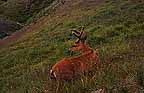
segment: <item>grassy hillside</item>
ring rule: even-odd
[[[14,32],[18,31],[14,27],[11,27],[9,24],[11,24],[11,21],[17,22],[16,23],[19,22],[20,24],[22,23],[23,26],[25,24],[26,25],[30,24],[31,22],[33,22],[34,20],[39,19],[41,17],[39,16],[41,14],[41,15],[44,15],[44,13],[41,13],[41,11],[44,11],[47,8],[51,6],[51,5],[55,0],[4,0],[2,1],[2,0],[0,1],[0,19],[2,19],[3,22],[1,22],[1,20],[0,20],[0,29],[1,31],[0,31],[0,38],[3,38],[9,35],[7,35],[7,32],[10,36]],[[5,22],[4,26],[3,26],[3,22]],[[21,26],[18,29],[22,28],[22,26]],[[45,12],[48,14],[48,11]],[[18,24],[14,24],[19,26]],[[36,16],[36,15],[38,15]],[[8,21],[8,20],[10,20]],[[40,12],[40,13],[39,13]],[[2,24],[2,25],[1,25]],[[10,32],[10,33],[9,33]]]
[[[26,34],[25,36],[15,43],[7,47],[0,50],[0,69],[2,70],[0,73],[0,92],[25,93],[25,92],[32,93],[42,92],[59,93],[90,93],[98,89],[103,88],[109,93],[116,93],[114,92],[123,93],[141,93],[144,89],[144,25],[144,2],[141,0],[96,0],[95,3],[91,1],[80,2],[80,0],[73,0],[68,2],[61,6],[50,15],[47,16],[45,25],[41,25],[39,29],[35,29],[35,32]],[[88,33],[89,34],[88,41],[92,48],[98,48],[100,53],[100,62],[97,67],[93,68],[91,73],[82,77],[78,80],[71,82],[57,82],[50,80],[48,75],[50,67],[63,57],[70,56],[67,52],[67,49],[72,45],[72,40],[66,41],[64,40],[70,37],[70,29],[74,28],[78,28],[80,26],[85,26]]]
[[[11,20],[20,22],[21,23],[26,23],[27,20],[35,15],[40,11],[46,7],[47,7],[54,1],[56,0],[8,0],[5,2],[0,1],[0,3],[3,3],[1,4],[0,5],[0,16],[5,17],[3,18],[7,18]]]
[[[0,1],[0,5],[4,3],[4,1]]]

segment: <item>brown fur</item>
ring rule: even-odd
[[[63,58],[63,59],[59,61],[52,67],[51,72],[50,74],[55,76],[52,76],[56,78],[54,79],[61,80],[70,80],[78,78],[82,73],[88,71],[93,65],[98,63],[99,59],[98,54],[98,50],[95,51],[87,45],[80,42],[81,43],[76,44],[75,47],[74,47],[69,50],[74,51],[80,51],[81,49],[82,54],[77,56],[67,58]]]

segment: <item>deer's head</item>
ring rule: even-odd
[[[72,46],[69,50],[73,52],[73,51],[77,51],[81,50],[84,51],[88,49],[89,48],[87,44],[85,42],[86,38],[85,40],[86,35],[82,35],[84,34],[83,31],[81,32],[82,31],[72,30],[73,35],[77,37],[77,39],[74,43],[74,45],[72,45]],[[84,29],[83,27],[82,30]]]
[[[80,41],[84,43],[85,43],[85,42],[87,38],[87,34],[84,30],[84,29],[83,25],[80,30],[76,30],[76,29],[71,30],[73,35],[77,37],[78,38],[76,42]]]

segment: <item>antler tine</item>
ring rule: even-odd
[[[71,30],[73,35],[74,35],[79,39],[75,42],[83,41],[81,42],[85,42],[87,37],[86,32],[85,34],[84,30],[85,29],[83,25],[80,30],[73,29]]]
[[[75,35],[79,40],[80,38],[80,32],[78,30],[74,29],[71,30],[73,35]]]

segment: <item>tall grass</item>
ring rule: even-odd
[[[27,34],[24,38],[13,44],[7,48],[0,50],[0,68],[2,71],[0,74],[0,88],[1,92],[9,92],[16,93],[23,92],[34,93],[38,92],[55,93],[90,93],[100,89],[104,89],[108,93],[122,92],[123,93],[142,93],[144,86],[143,81],[144,83],[144,62],[143,64],[144,56],[144,40],[143,42],[144,36],[144,23],[142,14],[144,10],[143,5],[144,1],[134,2],[130,0],[123,1],[117,0],[107,0],[95,8],[93,7],[89,7],[89,11],[85,11],[82,7],[86,8],[85,6],[81,7],[77,10],[71,10],[71,14],[64,16],[52,16],[50,23],[39,31],[29,34]],[[73,37],[69,35],[70,33],[69,29],[77,27],[82,25],[86,26],[86,31],[89,35],[87,41],[90,45],[94,49],[98,48],[100,55],[100,63],[93,67],[90,72],[83,75],[77,80],[69,82],[54,81],[49,78],[49,69],[59,60],[64,57],[68,57],[71,56],[67,53],[67,49],[72,45],[72,41]],[[71,38],[71,40],[66,40],[67,38]]]

